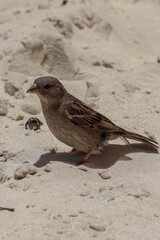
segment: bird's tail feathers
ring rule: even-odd
[[[149,144],[157,148],[159,148],[158,144],[159,143],[151,139],[146,137],[139,134],[137,134],[133,132],[130,132],[126,131],[120,135],[128,142],[128,140],[126,138],[135,140],[145,143]]]

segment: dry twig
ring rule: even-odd
[[[0,207],[0,211],[5,210],[12,211],[13,213],[15,209],[13,208],[4,207]]]

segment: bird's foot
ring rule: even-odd
[[[94,150],[93,148],[92,150],[91,150],[86,154],[82,160],[77,163],[78,166],[87,162],[88,159]]]
[[[74,147],[72,150],[67,153],[71,153],[77,151]]]

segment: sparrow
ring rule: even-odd
[[[129,143],[128,139],[136,140],[153,146],[158,149],[158,143],[151,139],[133,132],[126,131],[126,130],[116,125],[110,120],[106,117],[88,106],[80,100],[75,97],[68,92],[64,87],[59,80],[51,76],[45,76],[37,78],[27,92],[37,94],[41,102],[42,110],[48,126],[53,135],[59,140],[69,146],[74,148],[72,151],[78,150],[84,152],[86,154],[80,163],[85,163],[91,154],[95,154],[100,153],[103,149],[105,145],[107,145],[109,140],[113,140],[121,137],[125,142]]]

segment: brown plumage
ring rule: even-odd
[[[158,143],[151,139],[141,135],[131,132],[129,132],[117,126],[111,121],[103,115],[91,108],[86,105],[81,101],[67,92],[67,91],[60,82],[55,78],[47,76],[36,79],[33,85],[27,92],[36,93],[41,101],[42,109],[47,123],[50,130],[59,140],[75,149],[88,153],[81,162],[85,162],[92,153],[96,153],[101,151],[108,141],[121,137],[127,142],[129,143],[127,139],[131,139],[146,143],[158,148]]]

